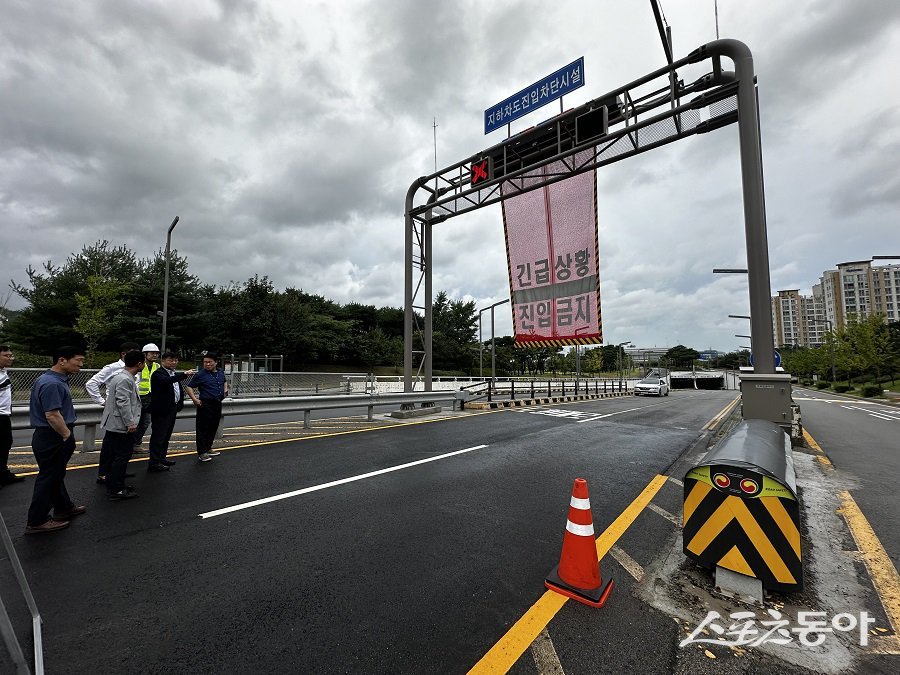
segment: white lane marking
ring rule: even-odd
[[[598,415],[591,419],[579,420],[575,423],[581,423],[593,421],[606,418],[617,415],[635,411],[643,409],[650,406],[642,406],[634,408],[601,415]]]
[[[546,628],[546,626],[531,644],[531,654],[538,672],[541,675],[565,675],[552,641]]]
[[[252,501],[199,514],[201,518],[206,519],[249,508],[333,487],[397,471],[463,454],[488,447],[487,445],[483,444],[477,446],[399,465],[313,486]]]
[[[617,545],[613,545],[608,553],[637,581],[640,582],[644,575],[644,571],[641,565]]]
[[[679,519],[671,513],[653,503],[649,503],[647,508],[668,520],[674,524],[678,527],[682,525]]]
[[[847,409],[860,411],[877,418],[890,421],[897,421],[893,418],[874,411],[861,408],[857,406],[849,406],[843,405],[840,407]]]
[[[673,482],[681,487],[684,487],[684,482],[679,479],[668,475],[667,479]]]

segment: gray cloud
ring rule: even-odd
[[[575,2],[455,3],[362,0],[332,4],[225,1],[196,4],[99,0],[65,4],[6,2],[0,35],[0,228],[14,243],[0,250],[0,278],[23,280],[25,267],[50,258],[59,263],[70,253],[101,238],[129,245],[144,257],[161,247],[171,218],[182,217],[173,242],[202,280],[222,284],[265,273],[277,287],[295,286],[333,298],[399,306],[403,297],[403,198],[412,180],[434,169],[432,119],[437,118],[438,164],[448,165],[502,140],[503,132],[482,136],[481,110],[583,54],[588,85],[565,100],[569,108],[661,66],[663,57],[648,5],[625,3],[597,9]],[[772,286],[808,289],[823,270],[846,258],[862,258],[900,247],[895,215],[900,189],[892,162],[897,153],[899,93],[894,82],[900,27],[900,4],[887,0],[853,2],[804,0],[794,3],[719,3],[723,34],[743,39],[753,50],[760,87]],[[598,173],[603,316],[608,340],[731,348],[740,341],[724,316],[747,308],[746,279],[712,277],[712,266],[743,266],[745,255],[736,127],[729,127],[605,167]],[[485,306],[509,295],[499,206],[441,223],[435,230],[435,287]],[[679,55],[714,37],[712,15],[687,0],[673,0],[665,6]],[[553,104],[514,125],[513,133],[556,113]],[[499,312],[497,330],[510,331],[508,311]]]

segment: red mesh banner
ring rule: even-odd
[[[592,171],[502,201],[508,259],[515,341],[520,346],[594,344],[603,342],[599,295],[596,173]],[[544,172],[551,175],[561,168],[551,164],[544,167]],[[504,184],[505,192],[509,192],[509,184]]]

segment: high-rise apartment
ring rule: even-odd
[[[884,315],[889,324],[900,319],[900,264],[873,266],[870,260],[839,263],[837,269],[825,271],[820,281],[823,290],[826,318],[833,322],[835,326],[845,325],[851,319],[862,320],[873,314],[879,313]]]
[[[837,328],[852,320],[862,320],[874,314],[883,314],[888,324],[900,320],[900,264],[873,266],[871,260],[839,263],[835,269],[824,271],[819,283],[814,285],[810,296],[801,295],[799,290],[782,290],[772,299],[773,333],[776,346],[791,345],[813,347],[823,344],[825,335],[831,327]]]

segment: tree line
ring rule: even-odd
[[[345,305],[295,287],[277,291],[266,275],[217,287],[190,273],[187,259],[175,251],[170,254],[167,336],[167,345],[186,359],[205,349],[234,354],[284,355],[286,369],[301,369],[315,366],[390,367],[402,367],[404,311],[400,308],[382,307],[352,302]],[[81,344],[90,354],[117,352],[122,341],[158,342],[161,336],[165,270],[165,253],[160,249],[148,258],[140,258],[126,246],[115,246],[105,240],[86,246],[57,266],[50,260],[37,269],[31,266],[26,269],[27,282],[10,284],[11,291],[25,300],[28,306],[17,312],[6,311],[3,339],[30,354],[46,355],[62,344]],[[434,302],[434,347],[438,367],[450,370],[467,370],[475,364],[476,319],[474,301],[451,300],[443,291]]]
[[[865,382],[882,383],[890,380],[892,385],[900,369],[900,323],[885,323],[884,314],[873,314],[861,320],[852,315],[846,325],[836,327],[834,331],[825,334],[825,344],[816,348],[796,347],[781,347],[784,369],[798,377],[833,382],[844,380],[849,385]]]
[[[187,259],[174,251],[170,255],[167,345],[187,360],[206,348],[228,354],[283,355],[285,370],[335,368],[401,371],[403,358],[404,309],[355,303],[342,304],[295,287],[279,291],[265,275],[221,286],[205,283],[190,272]],[[148,258],[139,258],[133,250],[103,240],[72,254],[58,266],[47,260],[39,269],[28,266],[24,284],[11,283],[9,290],[24,299],[27,307],[17,312],[6,311],[2,339],[32,355],[47,355],[62,344],[81,344],[90,355],[116,353],[122,341],[157,342],[161,333],[165,264],[165,253],[159,249]],[[474,301],[454,300],[441,290],[433,302],[433,365],[435,374],[491,375],[491,342],[486,339],[479,350],[477,309]],[[575,351],[549,347],[517,348],[512,337],[506,336],[494,340],[496,372],[498,376],[536,376],[576,372]],[[631,365],[622,347],[609,345],[581,350],[580,369],[586,376],[613,373]],[[652,365],[689,369],[699,355],[694,349],[679,344]],[[718,367],[737,367],[747,355],[738,352],[721,358]],[[422,316],[416,314],[416,325],[422,327]]]

